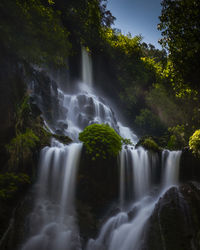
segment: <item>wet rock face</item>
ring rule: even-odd
[[[193,182],[192,182],[181,185],[179,188],[175,187],[170,188],[158,202],[154,210],[152,215],[149,220],[147,228],[144,233],[144,242],[142,250],[187,250],[200,249],[200,185]]]
[[[104,160],[92,161],[87,155],[84,148],[82,153],[81,162],[79,167],[79,171],[77,181],[77,192],[76,196],[77,200],[77,213],[81,237],[82,237],[86,243],[88,239],[92,237],[96,238],[101,222],[101,220],[110,207],[111,207],[112,203],[118,201],[118,197],[119,189],[118,191],[119,184],[118,165],[117,158],[112,158]]]
[[[48,122],[52,123],[59,117],[58,100],[58,96],[57,85],[55,81],[51,80],[49,76],[43,71],[39,71],[32,69],[32,73],[30,77],[29,78],[29,86],[28,86],[31,92],[32,97],[34,101],[42,112],[44,116]]]

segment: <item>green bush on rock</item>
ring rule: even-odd
[[[189,141],[189,147],[192,151],[193,153],[199,156],[200,156],[200,129],[198,130],[196,130],[190,138]]]
[[[108,125],[104,124],[94,124],[87,126],[79,135],[79,140],[83,142],[86,148],[88,154],[92,155],[92,160],[96,160],[97,158],[101,158],[106,159],[113,156],[117,156],[122,147],[122,138],[115,131],[115,130]]]
[[[142,146],[143,147],[147,150],[150,150],[155,152],[159,152],[161,150],[157,143],[150,137],[145,137],[143,138],[137,143],[136,147]]]

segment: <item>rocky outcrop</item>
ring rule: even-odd
[[[119,192],[118,188],[119,186],[119,174],[118,163],[117,158],[112,158],[104,160],[98,160],[94,161],[89,158],[84,149],[83,149],[77,182],[77,210],[81,237],[85,240],[92,237],[96,237],[99,226],[103,217],[115,201],[117,201]]]
[[[181,185],[180,187],[172,187],[161,197],[156,205],[154,210],[148,222],[147,230],[145,230],[144,237],[145,239],[142,250],[187,250],[200,249],[200,184],[192,182]]]

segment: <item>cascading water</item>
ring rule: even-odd
[[[155,170],[154,166],[158,158],[156,155],[152,155],[143,149],[129,149],[124,149],[121,153],[120,176],[120,202],[121,212],[109,219],[102,228],[96,241],[92,239],[88,241],[87,250],[137,250],[141,249],[143,242],[143,233],[147,222],[159,198],[167,188],[168,188],[172,185],[178,184],[178,180],[179,164],[181,153],[180,151],[176,151],[172,152],[168,151],[163,151],[162,155],[163,163],[162,170],[163,168],[163,177],[160,191],[155,193],[152,179]],[[130,203],[125,206],[126,200]]]
[[[36,193],[35,206],[30,218],[30,236],[26,243],[23,245],[22,250],[76,250],[81,249],[81,245],[79,237],[79,232],[76,222],[76,215],[74,203],[74,199],[76,183],[76,174],[78,167],[81,154],[82,144],[78,142],[78,134],[87,126],[94,123],[103,123],[108,124],[112,127],[123,137],[129,139],[135,144],[138,140],[136,135],[127,127],[125,127],[118,121],[113,111],[102,98],[98,97],[92,89],[92,73],[91,60],[85,49],[82,49],[82,81],[76,94],[67,94],[57,87],[51,88],[59,110],[54,110],[54,116],[51,122],[46,120],[46,126],[54,133],[67,135],[77,142],[66,146],[54,140],[51,147],[47,147],[42,150],[40,160],[40,169],[39,178],[36,188]],[[103,226],[97,239],[96,240],[90,239],[87,245],[87,250],[140,250],[143,229],[154,208],[160,194],[172,184],[177,184],[178,178],[178,168],[180,156],[180,152],[174,152],[164,151],[162,158],[162,188],[155,195],[154,184],[154,179],[157,169],[155,166],[159,165],[158,160],[158,155],[148,152],[142,148],[135,149],[133,145],[123,148],[120,154],[120,187],[119,202],[120,212],[108,220]],[[31,89],[33,97],[38,87],[31,83]],[[48,118],[50,114],[45,114],[45,107],[42,107],[43,115]],[[36,94],[35,99],[41,101],[41,97]]]
[[[36,188],[37,189],[34,209],[29,219],[30,229],[30,237],[22,247],[22,250],[75,250],[80,249],[80,243],[78,229],[76,223],[76,216],[74,204],[75,187],[76,179],[76,174],[81,154],[82,144],[78,142],[78,135],[86,126],[95,123],[105,123],[110,125],[117,131],[126,131],[136,142],[137,138],[129,128],[123,126],[118,122],[112,109],[107,105],[103,99],[96,96],[91,88],[92,79],[91,64],[89,56],[83,48],[82,54],[83,68],[83,81],[79,87],[77,94],[67,94],[57,87],[54,82],[50,82],[49,94],[53,97],[52,106],[53,108],[53,101],[55,101],[59,110],[54,110],[52,119],[49,122],[49,113],[46,114],[43,98],[38,91],[39,87],[35,82],[31,82],[30,87],[33,99],[35,99],[43,113],[43,115],[46,119],[45,124],[48,129],[53,133],[62,134],[67,135],[77,142],[66,146],[53,139],[51,147],[44,148],[41,153],[39,168],[39,179]]]
[[[40,162],[40,170],[38,183],[36,188],[37,192],[35,207],[30,217],[31,233],[30,231],[31,237],[22,248],[24,250],[53,250],[57,249],[62,250],[71,250],[80,249],[79,235],[75,220],[74,197],[77,167],[79,163],[82,145],[75,143],[69,146],[65,146],[57,142],[54,142],[55,146],[44,148],[41,153]]]
[[[92,87],[92,81],[93,83],[92,76],[92,63],[90,54],[87,52],[86,48],[82,47],[82,81],[87,84],[91,87]]]

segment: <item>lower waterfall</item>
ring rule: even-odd
[[[166,189],[173,185],[178,184],[178,178],[179,164],[181,153],[180,151],[176,151],[172,152],[164,150],[162,154],[162,172],[162,180],[158,191],[154,191],[154,187],[152,183],[153,171],[155,170],[154,165],[157,159],[156,155],[152,155],[148,152],[141,148],[137,149],[125,149],[121,152],[120,181],[120,203],[121,211],[116,215],[110,218],[102,227],[97,239],[90,239],[87,246],[87,250],[138,250],[142,249],[143,243],[143,234],[145,226],[156,204]],[[126,200],[130,200],[126,206],[125,205]],[[125,198],[127,194],[129,199]]]
[[[76,174],[81,154],[82,144],[80,143],[74,143],[68,146],[62,144],[57,142],[54,142],[51,148],[47,147],[42,150],[40,160],[40,169],[39,178],[36,189],[36,194],[35,207],[30,217],[30,223],[31,227],[30,232],[31,237],[29,239],[22,248],[22,250],[76,250],[80,249],[80,242],[78,230],[75,220],[75,216],[74,199],[76,183]]]

